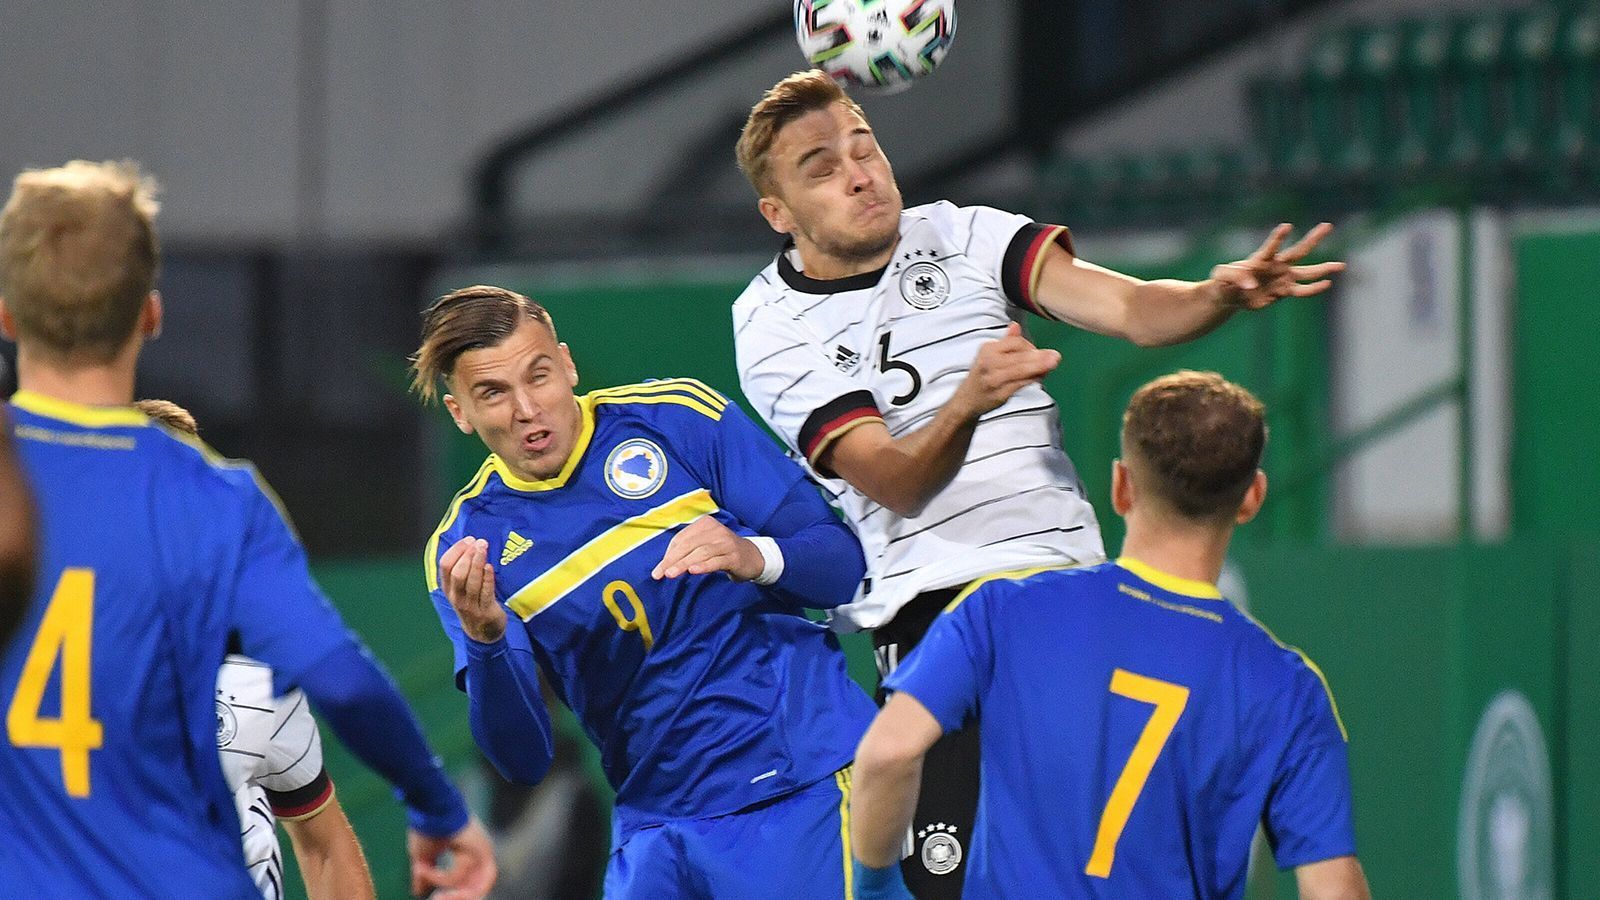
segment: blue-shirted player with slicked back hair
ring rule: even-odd
[[[0,218],[0,331],[18,343],[19,388],[9,408],[19,459],[38,506],[39,578],[18,635],[0,653],[0,702],[5,712],[5,736],[0,741],[0,896],[36,898],[260,898],[240,852],[238,816],[218,758],[214,685],[229,642],[272,667],[277,694],[298,685],[350,749],[397,786],[408,808],[414,891],[443,887],[436,897],[482,896],[496,878],[491,845],[440,767],[396,688],[344,625],[310,578],[306,558],[275,498],[249,465],[223,460],[197,440],[157,425],[132,406],[136,361],[144,342],[159,333],[163,306],[153,289],[158,258],[153,185],[131,164],[77,162],[20,175]],[[436,863],[447,850],[455,861],[446,872]]]
[[[441,297],[425,314],[422,344],[414,360],[417,390],[429,400],[443,381],[446,407],[462,432],[478,434],[493,453],[455,499],[425,552],[426,577],[442,622],[455,648],[458,682],[468,694],[472,732],[490,760],[513,782],[536,783],[552,763],[550,724],[540,695],[539,668],[594,741],[617,797],[606,897],[840,898],[852,896],[847,820],[851,757],[875,705],[849,677],[836,639],[802,609],[833,607],[851,598],[866,566],[855,536],[832,513],[803,473],[733,403],[696,380],[670,379],[576,394],[577,370],[547,311],[530,298],[499,288],[478,285]]]

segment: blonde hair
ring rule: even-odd
[[[549,313],[540,303],[519,293],[495,286],[476,285],[454,291],[439,298],[423,314],[422,342],[411,358],[412,388],[426,405],[436,399],[439,380],[450,377],[458,357],[471,350],[497,346],[509,337],[525,320],[532,319],[543,325],[555,336],[555,326]]]
[[[188,410],[171,401],[162,399],[146,399],[136,401],[133,406],[150,418],[168,427],[193,437],[198,435],[197,422]]]
[[[158,211],[155,182],[130,161],[96,163],[78,160],[56,168],[27,170],[16,177],[9,199],[0,214],[0,292],[23,340],[35,341],[57,355],[81,353],[100,363],[109,360],[125,345],[154,286],[160,256],[153,221]]]
[[[778,134],[784,126],[810,112],[841,103],[865,120],[865,114],[833,78],[820,70],[813,69],[789,75],[770,88],[751,110],[736,146],[736,158],[739,167],[760,196],[770,196],[776,188],[770,173],[768,154]]]

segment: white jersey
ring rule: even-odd
[[[229,654],[219,670],[216,691],[217,738],[225,779],[232,790],[239,818],[245,861],[258,888],[268,900],[278,900],[284,895],[282,859],[276,833],[276,819],[303,819],[321,811],[333,797],[332,785],[324,770],[319,733],[303,694],[297,690],[274,698],[271,668],[239,654]]]
[[[1029,566],[1096,563],[1105,557],[1097,522],[1074,467],[1062,447],[1057,407],[1042,387],[1032,384],[980,419],[959,473],[914,517],[902,518],[816,465],[821,454],[841,435],[864,422],[881,420],[896,438],[927,424],[952,396],[983,343],[1000,337],[1025,311],[1044,315],[1032,298],[1045,246],[1054,240],[1071,249],[1068,230],[988,207],[965,207],[939,202],[904,210],[895,254],[884,269],[826,282],[806,277],[791,246],[755,278],[732,307],[741,386],[754,409],[807,465],[840,506],[864,545],[868,574],[854,601],[833,611],[836,628],[874,628],[890,620],[905,603],[921,592],[962,585],[981,575]]]

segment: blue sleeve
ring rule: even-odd
[[[828,609],[851,601],[865,573],[866,563],[857,536],[833,512],[807,479],[793,484],[770,518],[754,529],[757,533],[774,539],[784,559],[784,571],[773,586],[779,594],[803,607]]]
[[[852,892],[856,900],[913,900],[905,881],[898,861],[882,869],[869,868],[859,860],[852,858],[852,864],[854,888]]]
[[[503,635],[500,640],[488,645],[470,639],[466,641],[467,664],[465,677],[472,734],[481,750],[503,777],[514,783],[535,785],[545,777],[554,759],[552,729],[532,654],[526,649],[513,647]],[[511,627],[518,625],[513,618]]]
[[[1278,865],[1284,869],[1356,853],[1347,747],[1329,696],[1320,678],[1302,664],[1295,674],[1283,727],[1288,728],[1289,741],[1276,769],[1263,824]]]
[[[1004,583],[981,587],[953,609],[940,615],[911,653],[882,683],[887,691],[904,691],[919,701],[934,717],[946,733],[958,730],[977,712],[981,695],[993,666],[993,649],[990,629],[985,625],[986,609],[993,605],[989,601],[995,591],[1004,589]]]
[[[457,688],[466,691],[465,673],[468,665],[467,640],[455,610],[451,607],[442,590],[432,590],[430,595],[444,631],[452,646],[453,671]]]
[[[733,402],[724,407],[720,420],[711,424],[705,454],[708,464],[703,474],[717,504],[754,533],[773,538],[784,556],[784,572],[774,587],[787,599],[808,608],[832,608],[851,601],[866,570],[865,560],[855,534],[832,512],[802,469]]]
[[[298,684],[319,712],[354,755],[393,784],[407,809],[409,826],[424,834],[441,837],[454,834],[467,824],[468,814],[463,798],[445,775],[441,763],[428,746],[416,720],[391,680],[365,651],[352,642],[330,652],[308,669]]]
[[[337,648],[355,642],[335,609],[312,579],[304,552],[276,503],[255,482],[243,486],[242,514],[245,535],[238,547],[237,564],[228,583],[221,585],[229,598],[229,629],[238,634],[242,652],[268,664],[274,669],[274,688],[280,694],[299,682],[310,667]],[[250,476],[241,470],[235,474],[242,479]]]

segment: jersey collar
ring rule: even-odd
[[[91,428],[145,426],[149,424],[149,418],[136,409],[126,406],[90,406],[51,397],[29,390],[18,390],[11,396],[11,402],[19,408],[33,414]]]
[[[888,264],[873,270],[837,279],[815,279],[796,269],[789,257],[795,245],[792,238],[787,241],[777,257],[778,274],[790,288],[801,292],[820,295],[842,293],[871,288],[877,285],[888,268]]]
[[[1164,572],[1134,558],[1126,556],[1120,556],[1115,563],[1148,583],[1171,593],[1199,599],[1221,600],[1223,597],[1216,585],[1206,582],[1184,578]]]
[[[564,487],[582,460],[591,442],[595,426],[592,395],[585,395],[576,399],[580,412],[580,431],[572,452],[560,471],[549,479],[527,480],[516,475],[500,457],[491,453],[490,463],[505,485],[515,490],[527,492],[542,492]]]

